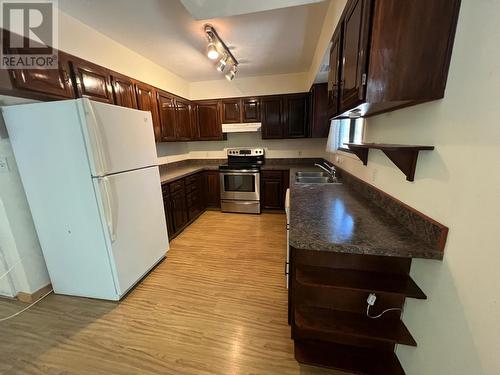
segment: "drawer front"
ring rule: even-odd
[[[189,176],[185,178],[185,182],[186,186],[189,185],[194,184],[196,183],[198,178],[197,175],[193,175]]]
[[[282,179],[283,175],[283,171],[279,170],[265,170],[261,171],[261,177],[264,179]]]
[[[188,208],[191,207],[198,206],[199,208],[199,196],[197,192],[197,191],[189,193],[188,193],[186,197],[187,197],[187,204]]]
[[[197,191],[197,186],[196,184],[192,184],[190,185],[186,185],[186,192],[189,193],[195,191]]]
[[[181,180],[177,181],[170,183],[170,191],[171,193],[185,189],[184,188],[184,180]]]

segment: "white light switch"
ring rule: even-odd
[[[8,164],[7,159],[6,157],[0,157],[0,173],[7,173],[9,172],[9,168]]]

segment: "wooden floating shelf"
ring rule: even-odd
[[[395,353],[368,349],[359,347],[327,342],[295,340],[295,358],[300,363],[339,370],[357,374],[390,375],[404,375],[405,373]]]
[[[389,316],[376,319],[371,319],[362,314],[324,308],[307,306],[296,307],[295,314],[295,322],[297,330],[311,333],[318,332],[323,337],[331,336],[333,342],[342,337],[355,337],[375,341],[401,344],[411,346],[417,346],[416,342],[402,321],[398,317],[390,317],[391,312],[386,314]]]
[[[363,143],[345,143],[354,154],[362,161],[365,166],[368,162],[368,155],[369,149],[377,149],[383,151],[386,155],[406,176],[406,181],[414,181],[414,177],[419,151],[430,150],[434,150],[434,146],[405,145],[391,144]]]
[[[323,267],[300,265],[296,271],[296,279],[300,284],[317,287],[334,288],[356,290],[378,293],[389,293],[417,299],[426,299],[426,295],[411,278],[410,276],[404,275],[393,274],[344,269],[334,269]]]

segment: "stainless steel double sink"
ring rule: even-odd
[[[295,179],[296,183],[303,184],[341,184],[338,178],[334,178],[325,172],[305,171],[301,171],[295,173]]]

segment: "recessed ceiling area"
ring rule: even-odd
[[[258,0],[246,1],[224,0],[180,0],[185,7],[195,19],[200,20],[246,14],[296,6],[320,2],[323,0]]]
[[[228,46],[239,62],[238,77],[244,77],[304,72],[309,70],[321,30],[329,1],[322,1],[310,4],[207,20],[195,20],[179,0],[148,0],[144,1],[128,0],[59,0],[59,8],[66,13],[190,82],[209,80],[224,79],[224,75],[217,71],[214,67],[216,63],[206,57],[206,37],[202,26],[208,22],[214,26],[220,36]]]

